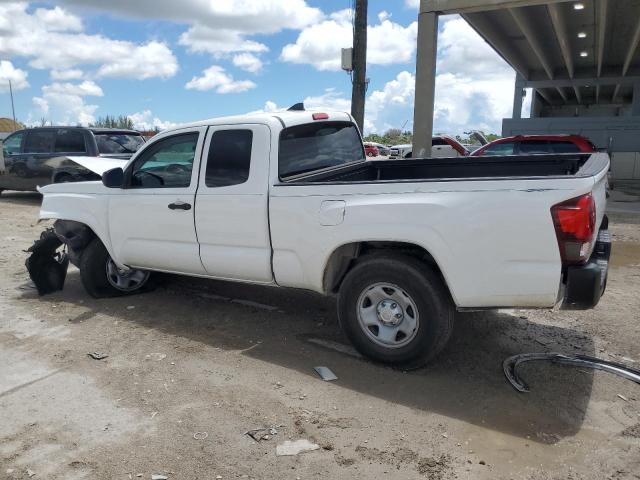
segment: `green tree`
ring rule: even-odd
[[[118,117],[108,115],[98,118],[95,122],[91,124],[92,127],[105,128],[111,128],[132,129],[134,128],[133,121],[127,116],[123,115],[119,115]]]

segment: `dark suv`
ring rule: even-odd
[[[144,143],[144,139],[139,132],[131,130],[76,127],[43,127],[17,131],[6,138],[2,145],[4,161],[4,167],[0,161],[0,190],[16,190],[35,191],[36,187],[59,182],[85,180],[100,177],[66,157],[74,156],[128,159]]]

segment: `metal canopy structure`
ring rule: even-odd
[[[441,14],[460,14],[470,25],[516,72],[513,120],[503,123],[503,134],[510,134],[512,130],[524,133],[540,133],[543,118],[588,118],[592,125],[596,116],[606,123],[605,117],[613,118],[620,125],[629,122],[640,125],[640,0],[421,0],[418,40],[418,54],[416,70],[416,107],[414,119],[414,152],[429,153],[428,138],[433,126],[433,91],[435,87],[435,55],[437,51],[437,19]],[[532,119],[521,119],[522,88],[533,88],[535,93],[532,108]],[[580,121],[574,120],[569,126],[564,128],[578,129]],[[535,124],[535,132],[525,130]],[[632,149],[640,153],[640,144]],[[630,151],[628,145],[623,151]]]
[[[567,1],[525,6],[514,6],[486,11],[462,13],[467,22],[512,66],[524,81],[522,86],[535,88],[547,104],[577,104],[610,103],[631,104],[633,96],[633,85],[640,80],[640,0],[590,0],[581,2]]]

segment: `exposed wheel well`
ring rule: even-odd
[[[73,264],[77,266],[82,252],[97,235],[89,226],[83,223],[69,220],[63,220],[59,219],[54,222],[54,231],[60,240],[67,245],[70,259]]]
[[[356,242],[343,245],[335,250],[331,255],[326,265],[323,280],[324,291],[329,294],[333,293],[337,293],[346,274],[355,264],[358,259],[366,255],[377,254],[382,254],[386,251],[400,253],[416,258],[423,262],[435,271],[441,278],[444,286],[448,288],[446,281],[437,263],[431,254],[421,246],[410,243],[403,242],[383,241],[369,241],[365,242]]]

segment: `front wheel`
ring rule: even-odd
[[[113,261],[103,244],[98,238],[94,238],[82,253],[79,266],[82,283],[86,291],[94,298],[112,297],[130,294],[141,291],[148,283],[150,272],[139,270],[120,270]]]
[[[429,362],[444,348],[452,332],[454,317],[453,303],[440,277],[426,264],[410,256],[389,253],[363,258],[346,276],[341,286],[338,301],[338,312],[342,328],[355,347],[363,354],[375,360],[408,368],[417,368]]]

